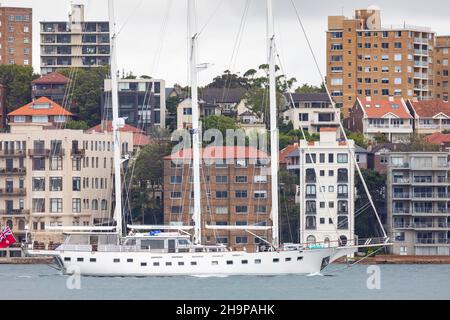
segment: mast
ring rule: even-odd
[[[112,106],[112,111],[113,147],[115,190],[115,202],[114,219],[116,222],[116,227],[117,233],[121,236],[123,232],[122,227],[122,192],[121,185],[122,187],[121,178],[121,155],[120,130],[123,126],[123,119],[119,118],[118,91],[118,74],[117,67],[116,36],[114,12],[114,0],[108,0],[109,14],[110,43],[111,55],[110,68],[111,84]]]
[[[198,37],[196,23],[195,0],[189,0],[188,4],[189,16],[189,28],[192,34],[191,37],[191,42],[190,71],[191,93],[192,121],[192,149],[193,159],[192,168],[193,172],[194,202],[194,210],[193,214],[194,228],[194,244],[201,244],[201,200],[200,177],[200,138],[199,115],[198,95],[197,70],[197,35]]]
[[[279,163],[278,156],[279,144],[278,139],[277,116],[276,94],[275,61],[275,36],[273,14],[272,0],[267,0],[267,13],[268,33],[269,67],[269,84],[270,106],[270,114],[271,160],[271,189],[272,211],[272,221],[273,225],[272,230],[272,242],[275,247],[279,247],[279,216],[278,207],[279,209],[278,200],[278,169]]]

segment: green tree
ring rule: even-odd
[[[33,73],[33,69],[29,66],[9,65],[0,65],[0,82],[5,88],[7,113],[11,112],[22,106],[31,102],[31,82],[39,77],[39,75]]]
[[[345,130],[346,134],[348,139],[353,140],[354,140],[357,145],[361,147],[366,148],[368,147],[368,142],[366,138],[365,138],[363,134],[357,132],[353,132],[348,130]]]
[[[322,83],[320,87],[315,86],[311,85],[304,83],[306,84],[304,84],[296,89],[295,92],[298,93],[326,93],[325,85]]]
[[[70,69],[64,69],[57,71],[60,73],[72,79],[72,88],[69,93],[68,100],[71,102],[70,107],[70,111],[76,115],[78,119],[86,122],[89,127],[95,126],[101,122],[101,97],[103,93],[104,81],[109,76],[109,67],[96,67],[92,68],[81,68],[72,73]]]
[[[294,174],[282,168],[279,172],[279,192],[280,198],[279,207],[280,217],[280,226],[281,240],[284,242],[296,242],[299,238],[299,221],[300,213],[299,206],[295,202],[296,186],[298,183],[298,177]]]
[[[171,144],[168,131],[163,129],[155,129],[150,132],[150,136],[152,143],[141,150],[135,162],[128,172],[126,181],[129,186],[129,195],[130,205],[133,210],[133,220],[143,223],[154,224],[163,224],[162,207],[162,201],[157,199],[157,195],[161,190],[163,183],[163,179],[164,157],[170,154],[172,144]]]
[[[355,219],[355,233],[361,238],[368,238],[382,235],[375,213],[369,201],[367,194],[361,181],[357,174],[355,183],[358,195],[355,205],[355,212],[359,212]],[[374,170],[363,170],[361,171],[376,208],[381,217],[382,221],[385,221],[386,215],[386,175],[382,175]]]
[[[215,77],[211,83],[206,86],[208,88],[239,88],[248,89],[249,85],[248,81],[246,77],[242,77],[237,74],[233,74],[230,70],[226,70],[222,75]]]
[[[236,123],[235,119],[226,116],[218,115],[212,115],[202,119],[203,131],[205,131],[209,129],[218,129],[222,133],[224,140],[224,144],[225,142],[226,134],[226,130],[230,129],[232,130],[236,130],[240,128],[238,124]]]
[[[71,120],[67,122],[66,127],[67,129],[78,130],[86,130],[90,127],[88,125],[85,121],[81,120],[77,121],[75,120]]]

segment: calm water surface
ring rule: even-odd
[[[323,276],[296,276],[250,277],[238,276],[219,278],[215,277],[205,278],[193,277],[113,278],[81,277],[81,290],[68,290],[66,284],[68,277],[45,265],[0,265],[0,286],[9,290],[0,290],[0,300],[6,299],[147,299],[189,300],[234,299],[350,299],[450,299],[450,265],[381,265],[381,290],[368,290],[366,284],[368,277],[367,266],[359,265],[347,268],[343,265],[333,265],[326,269]]]

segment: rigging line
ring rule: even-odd
[[[161,26],[159,39],[158,40],[158,44],[156,49],[156,53],[154,59],[152,67],[152,74],[156,74],[158,68],[159,62],[163,48],[164,44],[164,40],[166,35],[167,27],[169,21],[169,17],[173,1],[174,0],[169,0],[167,3],[166,9],[165,13],[163,17],[163,22]]]
[[[319,185],[319,193],[322,195],[322,199],[325,203],[329,216],[333,216],[330,207],[326,205],[327,203],[325,196],[325,192],[322,192],[324,186],[325,190],[326,190],[325,186],[322,185],[320,175],[317,174],[316,168],[313,168],[316,178],[317,182]],[[300,128],[303,138],[306,143],[306,147],[308,154],[306,155],[306,159],[308,159],[309,154],[309,158],[315,166],[317,165],[316,158],[315,160],[312,156],[311,148],[309,146],[303,126],[300,126]],[[280,57],[275,47],[275,53],[280,65],[280,69],[282,72],[286,77],[285,82],[288,77],[287,77]],[[288,92],[288,94],[290,99],[290,103],[293,107],[295,104],[293,98],[292,92]],[[339,238],[339,232],[337,228],[337,220],[335,225],[335,223],[333,223],[334,230],[338,238]],[[300,150],[300,143],[299,145],[299,152]],[[303,203],[302,200],[301,203]],[[301,159],[301,154],[300,157]],[[306,222],[306,217],[305,220]]]
[[[131,19],[131,18],[137,11],[144,1],[145,0],[140,0],[140,1],[135,7],[131,13],[129,14],[124,23],[119,29],[117,33],[116,31],[116,37],[118,36]]]
[[[319,73],[334,111],[338,110],[335,105],[335,104],[325,80],[325,78],[321,70],[316,57],[308,36],[304,27],[298,11],[296,6],[294,0],[290,0],[295,12],[298,21],[305,37],[310,51],[314,60],[317,69]],[[384,236],[386,238],[388,237],[384,228],[383,224],[376,208],[371,195],[369,191],[368,187],[365,181],[361,170],[357,164],[356,159],[354,152],[351,152],[350,145],[347,143],[348,148],[352,157],[358,173],[361,179],[369,200],[372,206],[381,229]],[[342,121],[339,121],[340,127],[345,141],[348,141],[348,138],[342,123]]]
[[[199,37],[212,20],[217,13],[221,6],[224,1],[225,0],[220,0],[220,1],[210,16],[206,22],[201,28],[197,35]]]

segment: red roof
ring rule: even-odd
[[[88,132],[102,132],[106,131],[108,132],[112,132],[112,121],[103,121],[102,123],[89,129],[88,128]],[[135,127],[127,124],[125,124],[124,128],[119,129],[122,132],[128,132],[144,134],[144,130]]]
[[[143,134],[139,133],[134,133],[133,136],[133,145],[136,146],[145,146],[151,144],[151,141],[149,137]]]
[[[63,107],[51,100],[46,97],[42,97],[8,114],[8,116],[73,116],[73,114],[65,109]],[[39,105],[49,105],[49,108],[38,108]]]
[[[408,119],[412,118],[405,104],[403,99],[394,99],[393,101],[387,100],[375,100],[371,99],[370,101],[366,99],[358,99],[359,103],[363,109],[368,118],[382,118],[389,114],[389,113],[393,114],[399,118],[404,119]]]
[[[287,162],[287,156],[291,153],[299,148],[299,146],[296,142],[295,144],[289,145],[283,149],[279,152],[279,163],[282,164],[286,164]]]
[[[70,79],[58,73],[54,72],[43,76],[36,80],[32,81],[32,84],[67,84],[70,80]]]
[[[444,134],[440,132],[437,132],[425,137],[424,140],[429,143],[434,144],[441,144],[450,143],[450,134]]]
[[[445,114],[446,116],[450,117],[450,102],[441,100],[430,100],[414,101],[410,100],[411,105],[412,105],[414,110],[418,117],[423,118],[432,118],[441,113]]]
[[[203,156],[201,157],[204,159],[266,159],[269,157],[267,153],[263,151],[257,149],[253,147],[207,147],[201,149],[200,152]],[[175,159],[188,159],[192,158],[192,149],[184,149],[163,158],[166,160]]]
[[[321,128],[320,131],[321,132],[337,132],[337,128],[329,127],[323,127],[325,128]]]

